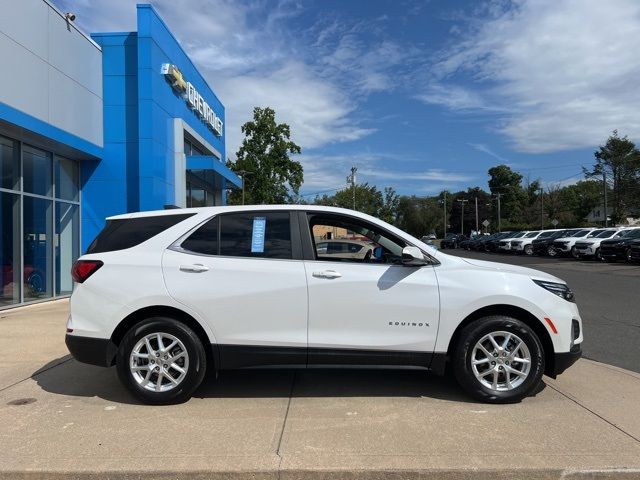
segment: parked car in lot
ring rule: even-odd
[[[459,244],[464,241],[468,239],[468,237],[462,234],[456,234],[450,233],[441,241],[440,248],[443,249],[454,249],[458,248]]]
[[[527,233],[523,236],[517,239],[511,241],[511,251],[514,253],[529,255],[533,254],[532,242],[541,235],[545,231],[532,231]]]
[[[529,231],[522,231],[520,232],[516,232],[510,235],[506,238],[500,239],[497,244],[497,252],[511,252],[511,245],[512,241],[520,238],[526,235]]]
[[[485,242],[484,243],[484,250],[488,252],[497,252],[498,245],[501,240],[506,239],[511,237],[515,232],[509,231],[499,233],[493,238]]]
[[[555,256],[555,250],[552,243],[558,238],[570,236],[581,229],[553,229],[544,231],[537,239],[533,240],[532,245],[533,253],[539,255],[544,255]]]
[[[584,259],[585,258],[594,258],[598,260],[602,259],[600,252],[600,245],[603,240],[616,237],[620,233],[623,231],[618,228],[612,228],[610,229],[602,229],[593,231],[586,239],[582,239],[576,242],[574,246],[577,253],[578,258]]]
[[[327,258],[364,259],[372,258],[374,248],[373,244],[357,240],[341,239],[331,239],[329,240],[321,240],[316,242],[317,254]]]
[[[326,365],[411,366],[442,374],[449,365],[460,385],[474,398],[493,403],[514,402],[538,390],[543,372],[555,377],[579,358],[583,339],[581,319],[571,291],[565,282],[547,273],[515,266],[455,257],[435,249],[383,221],[355,211],[321,206],[288,205],[280,206],[210,207],[127,214],[109,218],[104,228],[72,269],[74,284],[65,343],[77,361],[108,367],[115,364],[120,380],[134,394],[147,403],[164,404],[186,400],[204,379],[205,372],[263,366],[309,367]],[[370,241],[378,251],[369,258],[341,258],[322,255],[314,231],[346,230]]]
[[[640,239],[638,239],[631,243],[630,248],[631,251],[629,260],[632,262],[640,262]]]
[[[559,255],[571,255],[575,258],[578,258],[577,251],[574,244],[581,239],[586,238],[589,234],[595,230],[595,228],[585,228],[558,238],[552,242],[553,249],[547,253],[552,256]]]
[[[623,260],[632,261],[632,252],[631,247],[635,240],[640,238],[640,228],[630,228],[630,229],[620,232],[620,234],[614,238],[607,240],[603,240],[600,244],[600,254],[604,261],[610,261]]]
[[[466,250],[472,250],[474,245],[482,238],[484,238],[489,235],[485,234],[476,234],[464,240],[459,244],[459,248],[462,248]]]

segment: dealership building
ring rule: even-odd
[[[0,309],[69,295],[72,288],[70,267],[103,227],[107,216],[136,211],[224,204],[227,190],[241,187],[241,180],[225,166],[225,108],[151,5],[137,5],[137,32],[85,34],[75,26],[72,16],[60,11],[49,0],[12,0],[11,15],[0,15],[0,56],[3,60],[0,82],[0,261],[2,268]]]

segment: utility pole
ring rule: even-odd
[[[605,222],[604,224],[606,229],[608,227],[608,223],[607,194],[607,189],[606,170],[605,172],[603,168],[603,179],[604,201],[604,211]]]
[[[475,213],[476,233],[476,235],[479,230],[478,215],[478,199],[479,198],[475,197]]]
[[[464,232],[464,205],[469,201],[465,199],[457,199],[456,201],[460,203],[461,205],[461,236]]]
[[[498,218],[498,229],[500,233],[501,231],[501,193],[498,193],[496,194],[497,198],[497,204],[498,210],[497,208]]]
[[[242,205],[245,205],[245,176],[253,174],[253,172],[245,170],[241,170],[237,172],[236,173],[240,175],[242,180]]]
[[[541,230],[544,230],[544,207],[543,198],[544,192],[543,188],[540,188],[540,192],[541,206]]]
[[[446,205],[446,191],[444,191],[443,194],[443,238],[447,237],[446,236],[447,224]]]
[[[352,168],[351,166],[351,174],[346,177],[347,183],[351,185],[352,189],[353,209],[354,210],[356,210],[356,192],[355,188],[356,184],[356,177],[357,167],[353,166]]]

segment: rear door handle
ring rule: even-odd
[[[201,264],[194,264],[190,265],[181,265],[179,268],[181,271],[199,273],[204,272],[209,270],[210,269],[206,266]]]
[[[317,278],[321,278],[332,279],[339,278],[342,276],[339,272],[332,270],[326,270],[324,271],[316,271],[312,273],[313,276]]]

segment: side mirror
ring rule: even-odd
[[[402,264],[408,266],[423,266],[429,263],[420,249],[412,246],[407,247],[403,248],[402,255]]]

